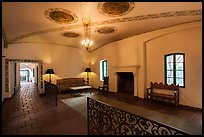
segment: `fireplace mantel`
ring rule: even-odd
[[[118,72],[133,72],[134,76],[138,76],[139,72],[140,65],[129,65],[127,66],[113,66],[112,69],[113,67],[113,71],[116,75],[117,73]]]
[[[134,96],[138,96],[138,82],[139,70],[140,66],[138,65],[128,65],[126,66],[113,66],[112,69],[114,74],[114,78],[113,83],[115,88],[113,89],[116,89],[116,93],[118,91],[117,86],[117,72],[133,72],[134,78]]]

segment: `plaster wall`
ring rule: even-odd
[[[117,92],[116,86],[114,80],[113,67],[118,66],[139,65],[138,82],[138,97],[145,98],[146,88],[149,87],[150,81],[159,81],[164,82],[164,69],[163,64],[164,58],[164,54],[171,52],[186,52],[186,89],[181,89],[180,100],[180,104],[195,107],[202,108],[202,86],[201,82],[202,69],[201,64],[202,58],[202,51],[201,53],[202,45],[202,32],[201,34],[202,26],[202,22],[195,22],[193,23],[183,24],[150,32],[140,35],[131,37],[108,44],[92,52],[90,56],[90,62],[94,73],[92,73],[91,79],[93,87],[97,87],[103,83],[100,80],[100,60],[107,59],[108,61],[108,74],[110,78],[109,84],[111,92]],[[154,70],[157,73],[152,74]],[[193,79],[196,82],[192,82],[192,77]]]
[[[49,68],[53,68],[56,74],[52,74],[51,81],[52,79],[52,83],[56,84],[56,80],[61,78],[76,77],[81,77],[86,78],[86,75],[84,71],[87,66],[89,65],[88,56],[89,52],[75,48],[63,46],[59,46],[47,44],[36,44],[28,43],[30,44],[23,43],[25,44],[10,44],[8,48],[4,50],[6,54],[6,59],[16,59],[37,60],[41,60],[43,64],[43,80],[49,81],[49,75],[45,74],[46,70]],[[12,81],[14,81],[13,76],[9,81],[10,86],[9,87],[9,92],[7,92],[3,91],[2,95],[2,96],[6,97],[10,97],[15,92],[11,91],[12,87]],[[12,69],[12,65],[10,65],[9,68],[9,75],[12,75],[13,71],[10,69]],[[40,85],[40,79],[38,79],[38,85]],[[40,76],[40,67],[38,70]],[[4,92],[5,94],[4,96],[3,94]]]
[[[165,54],[174,53],[184,53],[185,55],[185,88],[180,88],[180,104],[201,108],[202,108],[202,27],[196,27],[194,28],[190,28],[185,30],[172,33],[169,34],[158,38],[153,40],[146,43],[147,55],[147,83],[149,87],[149,85],[151,81],[156,82],[163,82],[164,84],[164,56]]]
[[[149,87],[150,81],[164,81],[163,71],[164,73],[163,62],[163,57],[166,53],[179,51],[180,52],[185,52],[186,56],[186,89],[181,89],[180,100],[180,104],[201,108],[202,108],[202,86],[201,82],[202,68],[201,62],[202,60],[202,51],[201,53],[202,45],[202,31],[201,33],[202,26],[202,22],[195,22],[186,24],[174,26],[131,37],[108,44],[90,53],[82,50],[70,47],[47,44],[25,44],[10,44],[8,49],[5,49],[6,58],[11,59],[21,59],[42,60],[43,64],[43,74],[49,68],[54,68],[55,73],[52,77],[52,82],[56,84],[56,79],[68,77],[82,77],[86,78],[86,74],[84,71],[86,67],[91,67],[92,71],[90,74],[90,83],[95,89],[102,85],[102,81],[100,81],[100,61],[104,59],[108,60],[108,74],[110,78],[109,87],[110,91],[117,92],[116,86],[114,81],[115,77],[114,68],[122,66],[139,66],[138,76],[137,80],[138,86],[138,94],[133,94],[143,99],[145,96],[146,88]],[[47,75],[43,75],[43,79],[49,81],[49,76]],[[156,68],[158,73],[152,73]],[[151,63],[156,61],[156,65]]]
[[[26,44],[20,44],[14,45],[16,44],[11,44],[7,50],[7,58],[10,59],[23,59],[38,60],[42,60],[43,64],[43,73],[45,74],[45,73],[48,68],[53,68],[55,72],[55,74],[53,74],[51,79],[53,83],[56,83],[56,79],[68,77],[84,77],[86,73],[82,74],[89,62],[88,59],[88,53],[85,51],[78,49],[70,47],[53,45],[47,44],[28,44],[24,43]],[[43,76],[43,80],[45,80],[49,81],[49,75],[44,75]]]

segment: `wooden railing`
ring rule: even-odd
[[[94,100],[94,99],[87,97],[87,111],[88,135],[188,135],[190,134],[183,131],[173,127],[157,122],[141,116],[133,114],[117,108],[115,108],[102,102]]]
[[[44,81],[45,95],[50,99],[51,103],[55,104],[57,107],[57,97],[58,89],[57,85],[54,84],[46,81]]]

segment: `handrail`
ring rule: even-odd
[[[144,117],[131,113],[125,111],[114,107],[104,103],[100,101],[95,100],[91,98],[87,97],[87,119],[88,135],[188,135],[190,134],[186,132],[168,125],[154,121]]]
[[[51,102],[54,102],[57,107],[57,97],[58,89],[57,85],[54,84],[46,81],[44,81],[45,95],[48,95],[46,96],[50,97]]]

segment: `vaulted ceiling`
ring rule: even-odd
[[[87,32],[93,41],[93,45],[87,51],[91,52],[100,47],[109,43],[129,37],[164,28],[171,26],[192,22],[202,21],[202,2],[85,2],[87,3],[81,2],[2,2],[2,20],[3,34],[8,44],[12,44],[25,43],[29,44],[30,43],[47,43],[62,46],[68,46],[76,48],[81,48],[87,50],[80,44]],[[88,18],[90,22],[88,31],[84,29],[83,20],[84,18]]]

